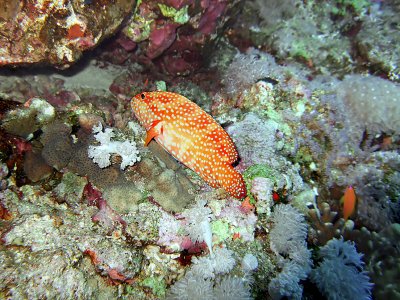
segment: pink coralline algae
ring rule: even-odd
[[[92,48],[98,44],[105,38],[113,34],[125,18],[133,10],[134,0],[101,1],[69,1],[54,0],[42,1],[31,0],[29,1],[15,1],[11,4],[3,0],[0,4],[0,57],[0,66],[7,65],[30,64],[42,62],[52,64],[60,68],[66,68],[78,59],[84,51]]]
[[[229,19],[230,11],[238,8],[239,1],[203,0],[170,0],[164,1],[162,5],[156,1],[142,1],[136,10],[136,13],[127,24],[123,31],[126,35],[136,43],[139,43],[139,49],[144,53],[146,57],[153,61],[165,72],[171,74],[187,74],[199,68],[202,64],[207,52],[212,49],[215,43],[223,32],[222,29],[224,25]],[[140,51],[134,54],[140,56]]]
[[[105,226],[111,229],[115,227],[115,223],[116,224],[120,223],[124,228],[126,226],[126,222],[109,206],[105,200],[101,199],[99,202],[99,207],[98,205],[99,210],[92,218],[93,222],[100,222]]]
[[[199,30],[204,34],[212,34],[214,31],[217,25],[217,21],[221,16],[225,10],[227,6],[227,2],[223,1],[207,1],[208,5],[206,10],[199,23]]]
[[[157,57],[163,53],[174,41],[176,37],[176,30],[179,25],[171,23],[163,23],[165,24],[160,24],[160,28],[154,29],[150,35],[150,41],[149,46],[147,49],[147,56],[152,59]]]
[[[96,214],[92,216],[92,222],[100,222],[106,227],[112,229],[114,228],[116,224],[120,224],[124,227],[126,227],[126,223],[121,216],[116,213],[107,203],[105,199],[103,199],[101,192],[90,183],[85,186],[83,193],[87,201],[88,205],[95,206],[100,210]]]

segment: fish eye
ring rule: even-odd
[[[141,99],[144,100],[145,98],[145,94],[143,92],[141,95]]]

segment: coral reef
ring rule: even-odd
[[[341,26],[352,26],[354,21],[346,19],[334,22],[330,17],[332,5],[328,4],[319,6],[312,3],[303,3],[300,1],[286,1],[279,3],[272,1],[266,6],[262,1],[253,1],[252,6],[262,20],[261,24],[254,24],[251,28],[251,35],[256,45],[261,43],[270,47],[276,52],[278,57],[290,60],[294,59],[301,61],[310,66],[323,73],[332,72],[348,72],[354,68],[354,63],[350,53],[351,45],[350,41],[339,34]],[[318,37],[324,36],[323,40]]]
[[[398,4],[394,1],[353,1],[313,2],[296,0],[272,1],[181,0],[119,1],[0,1],[0,63],[0,92],[0,298],[113,299],[319,299],[354,298],[399,299],[400,180],[399,97]],[[194,100],[198,106],[212,116],[230,136],[238,153],[238,160],[231,167],[242,175],[247,196],[237,200],[205,181],[196,173],[170,155],[156,140],[144,145],[147,133],[132,111],[132,96],[141,104],[141,93],[155,91],[173,92]],[[203,137],[197,129],[207,127],[200,119],[194,127],[187,119],[198,117],[181,115],[180,121],[188,135],[174,147],[200,147]],[[215,141],[201,147],[215,148],[221,163],[226,161],[225,146]],[[156,112],[167,108],[164,98],[152,109],[154,120],[147,130],[155,126],[162,115]],[[351,186],[356,197],[346,197]],[[198,145],[188,142],[193,138],[199,141]]]
[[[3,246],[19,246],[21,250],[14,252],[9,249],[1,252],[7,264],[2,264],[1,283],[9,282],[2,287],[3,291],[13,297],[23,296],[34,297],[63,295],[67,298],[71,294],[87,297],[95,295],[98,286],[103,286],[104,282],[97,280],[89,282],[86,276],[92,276],[96,272],[116,282],[129,281],[139,270],[142,258],[140,252],[129,247],[126,242],[115,234],[113,240],[107,239],[99,239],[98,236],[107,236],[108,228],[94,225],[90,217],[96,210],[82,202],[82,188],[79,193],[75,193],[74,204],[75,212],[79,207],[79,215],[70,210],[65,210],[65,206],[57,202],[51,195],[40,189],[25,186],[16,192],[20,195],[10,191],[1,194],[1,201],[13,217],[7,224],[8,231],[2,235]],[[25,267],[16,272],[12,266],[17,254]],[[73,261],[83,267],[77,269],[73,267]],[[33,270],[30,274],[26,274],[22,269]],[[87,256],[91,258],[92,264],[83,258]],[[108,290],[108,294],[115,295],[115,291]],[[30,289],[20,288],[23,286],[31,286]],[[60,187],[59,193],[66,188]],[[40,278],[48,279],[40,282]],[[106,293],[107,289],[105,285],[103,288]],[[54,294],[48,295],[49,291]],[[79,222],[80,226],[76,226]]]
[[[351,73],[357,70],[370,70],[397,81],[399,80],[397,41],[398,37],[394,28],[398,17],[398,6],[393,1],[385,2],[355,1],[338,1],[321,5],[313,2],[291,1],[269,1],[255,0],[248,3],[247,8],[241,16],[235,27],[230,39],[235,45],[243,46],[243,39],[249,44],[259,48],[264,47],[275,53],[276,57],[288,61],[296,60],[303,63],[318,73],[343,75]]]
[[[392,26],[400,21],[399,17],[400,7],[393,1],[386,2],[371,3],[369,15],[363,17],[363,23],[357,35],[356,46],[357,52],[368,61],[368,67],[374,70],[381,70],[387,77],[396,82],[400,82],[400,72],[398,64],[400,59],[398,46],[399,44],[398,35],[395,33],[396,29]]]

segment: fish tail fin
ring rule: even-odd
[[[247,193],[246,186],[242,176],[239,172],[230,165],[224,164],[221,166],[219,166],[217,174],[217,181],[220,185],[222,187],[232,196],[239,199],[246,197]]]

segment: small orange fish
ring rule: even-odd
[[[348,186],[345,191],[343,198],[343,216],[346,221],[355,211],[356,205],[356,195],[354,190],[352,186]]]
[[[232,237],[232,240],[235,240],[240,238],[241,236],[239,232],[235,232]]]
[[[250,197],[247,196],[242,202],[241,204],[241,208],[243,211],[247,213],[250,212],[254,210],[255,206],[250,203]]]
[[[146,146],[153,138],[165,149],[176,158],[198,174],[213,188],[222,187],[231,195],[240,199],[246,197],[246,189],[244,181],[240,173],[231,166],[238,159],[238,154],[232,140],[223,128],[208,114],[197,105],[185,97],[175,93],[158,91],[160,92],[143,92],[132,98],[131,105],[135,115],[147,132],[145,143]]]

